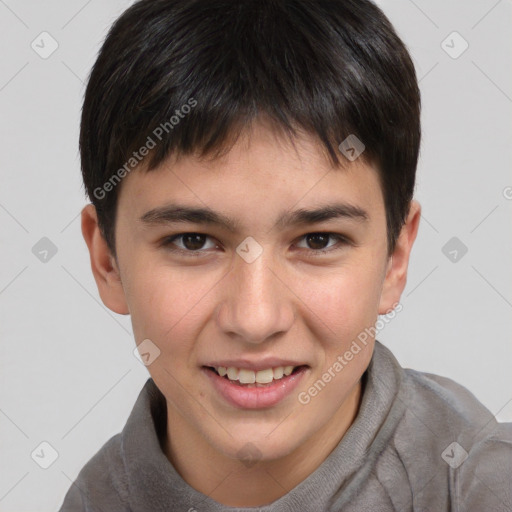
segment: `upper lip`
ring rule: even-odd
[[[254,372],[271,368],[291,366],[295,367],[302,366],[308,366],[304,363],[295,361],[276,358],[267,358],[254,361],[256,360],[240,359],[235,360],[233,359],[229,359],[208,363],[202,366],[214,367],[212,368],[224,367],[228,368],[231,367],[247,369],[255,371]]]

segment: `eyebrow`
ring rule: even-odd
[[[163,225],[171,223],[190,223],[215,225],[233,232],[239,231],[240,223],[236,220],[228,217],[207,207],[190,207],[182,205],[171,204],[149,210],[140,217],[140,221],[146,225]],[[346,203],[334,203],[311,209],[299,209],[281,214],[274,226],[280,229],[284,228],[317,223],[342,218],[366,223],[369,219],[369,213],[360,207]]]

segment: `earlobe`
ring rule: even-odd
[[[81,215],[81,226],[83,236],[89,250],[91,267],[98,289],[98,291],[103,302],[109,309],[119,314],[129,314],[129,310],[127,305],[118,267],[116,261],[109,248],[105,240],[98,224],[97,213],[95,208],[91,203],[83,208]]]
[[[407,281],[407,274],[411,250],[417,235],[421,213],[421,206],[416,200],[412,200],[407,219],[402,228],[393,253],[389,259],[380,300],[378,314],[383,315],[389,313],[398,303]]]

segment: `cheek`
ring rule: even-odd
[[[186,272],[180,269],[162,266],[153,268],[141,265],[133,270],[134,280],[130,282],[128,300],[131,313],[134,332],[137,340],[148,338],[154,340],[160,347],[164,348],[177,343],[186,343],[194,335],[193,330],[199,329],[201,325],[201,319],[208,304],[208,294],[218,279],[210,278],[203,273],[195,272],[189,268]]]
[[[308,279],[302,285],[302,292],[300,296],[304,304],[305,309],[310,311],[308,315],[321,333],[320,339],[329,341],[333,349],[350,343],[364,328],[374,324],[377,318],[380,293],[379,288],[379,277],[373,266],[358,265],[346,265],[343,269],[324,276],[320,279]]]

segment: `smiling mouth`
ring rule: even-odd
[[[280,382],[284,380],[288,377],[308,368],[307,364],[293,367],[292,366],[271,368],[257,372],[250,370],[236,368],[232,367],[228,368],[222,367],[214,368],[216,367],[205,366],[206,369],[214,373],[220,377],[228,381],[241,387],[267,387]]]

